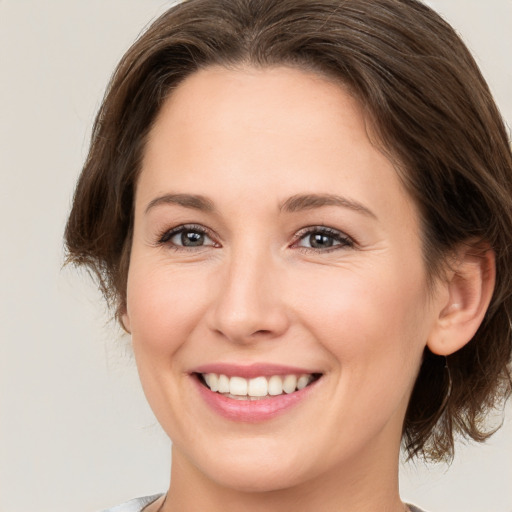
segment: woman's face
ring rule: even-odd
[[[143,387],[157,418],[173,442],[173,455],[181,464],[215,482],[238,489],[263,490],[283,488],[321,478],[347,468],[396,463],[404,413],[436,313],[435,301],[427,292],[417,210],[401,184],[391,162],[370,142],[361,107],[344,89],[318,76],[289,68],[227,70],[219,67],[199,71],[185,80],[166,101],[149,135],[136,194],[134,234],[128,280],[127,311],[123,321],[133,335],[133,346]]]

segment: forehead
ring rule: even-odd
[[[250,67],[233,69],[215,66],[206,68],[192,74],[174,89],[162,106],[150,137],[156,135],[160,128],[169,127],[170,123],[179,124],[181,133],[186,136],[191,128],[196,135],[207,133],[216,135],[227,134],[233,140],[233,127],[242,135],[246,135],[244,130],[255,133],[264,131],[269,134],[273,134],[276,140],[282,142],[285,137],[304,136],[311,138],[325,137],[327,131],[342,121],[356,136],[360,130],[367,132],[367,124],[360,106],[343,85],[317,74],[290,67],[254,68]]]
[[[390,201],[407,203],[408,199],[392,164],[368,137],[368,124],[361,106],[342,86],[316,74],[288,67],[228,69],[221,67],[212,67],[194,73],[181,83],[166,100],[148,137],[137,195],[147,203],[156,194],[164,192],[182,192],[209,195],[212,191],[221,199],[245,197],[249,205],[256,200],[272,200],[276,204],[297,193],[329,193],[334,191],[362,199],[378,207],[388,205]]]

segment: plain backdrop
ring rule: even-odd
[[[0,0],[0,302],[0,512],[93,512],[133,497],[166,490],[169,476],[170,445],[147,406],[139,386],[128,339],[109,323],[102,301],[87,275],[63,266],[62,234],[74,186],[87,150],[92,121],[115,64],[146,24],[172,4],[159,0]],[[498,434],[483,446],[460,446],[453,466],[405,465],[401,477],[402,496],[432,512],[512,512],[512,412],[509,407],[506,423]],[[512,0],[432,0],[431,4],[457,28],[474,53],[510,126],[512,119]]]

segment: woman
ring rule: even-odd
[[[124,56],[113,78],[95,124],[89,156],[81,174],[66,231],[70,260],[91,267],[126,332],[130,332],[142,386],[156,417],[173,442],[171,484],[166,494],[141,499],[115,510],[178,511],[197,510],[418,511],[400,500],[397,475],[400,446],[410,455],[440,460],[452,457],[456,433],[482,442],[489,434],[483,422],[487,412],[510,394],[511,333],[512,159],[505,129],[486,85],[468,51],[452,29],[425,5],[413,0],[280,0],[187,0],[161,16]]]

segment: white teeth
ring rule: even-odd
[[[313,374],[307,374],[298,375],[291,374],[284,376],[275,375],[267,378],[262,376],[250,379],[235,376],[229,377],[222,374],[209,373],[202,375],[206,384],[212,391],[217,392],[234,397],[255,397],[276,396],[284,393],[289,394],[304,388],[313,381]]]
[[[218,377],[216,374],[210,373],[212,374],[207,374],[204,376],[206,383],[211,390],[216,392],[217,390],[218,392]]]
[[[246,379],[239,377],[234,376],[230,378],[229,387],[229,393],[233,395],[241,395],[239,396],[247,395],[248,387],[248,383]]]
[[[225,375],[220,374],[222,375],[219,375],[218,384],[218,392],[221,393],[229,393],[230,391],[230,379]]]
[[[268,383],[268,394],[272,396],[274,396],[279,395],[283,393],[283,385],[282,378],[279,376],[273,376],[269,378]]]
[[[311,375],[301,375],[298,380],[297,383],[297,389],[300,390],[304,388],[310,383],[312,379]]]
[[[285,393],[289,394],[295,391],[296,390],[297,382],[297,377],[294,375],[286,375],[283,381],[283,389]]]
[[[255,397],[262,397],[267,395],[268,389],[268,385],[266,377],[258,377],[249,380],[248,389],[248,395]]]

